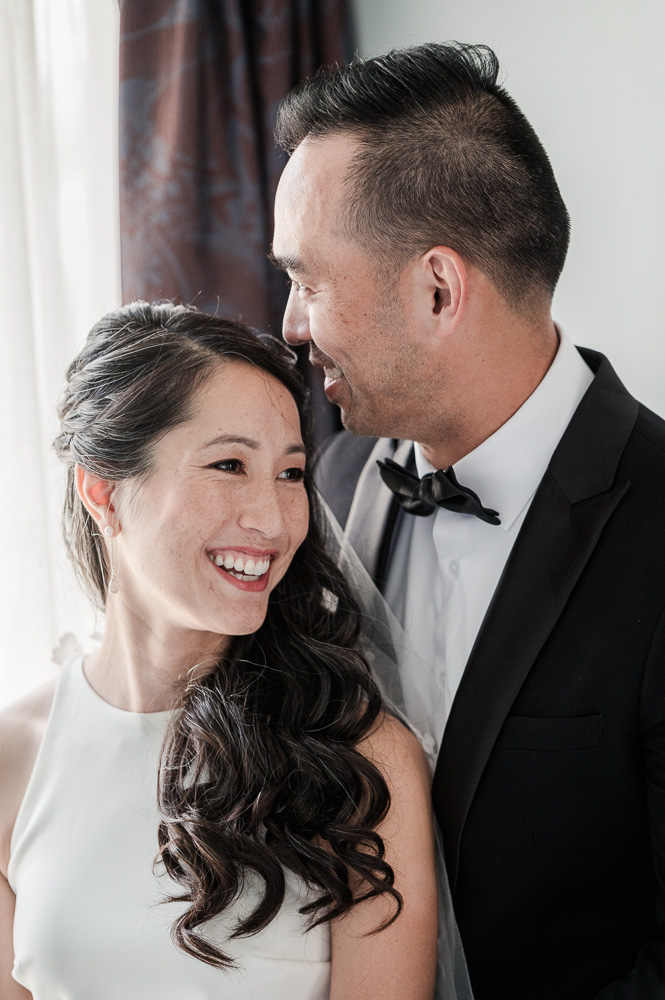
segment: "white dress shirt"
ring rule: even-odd
[[[420,668],[409,665],[408,676],[402,676],[406,705],[410,701],[409,689],[418,690],[418,702],[432,707],[426,718],[412,719],[431,760],[437,754],[449,712],[473,645],[517,535],[553,453],[579,403],[594,377],[572,342],[559,329],[560,345],[550,368],[534,392],[503,426],[453,466],[459,482],[476,492],[484,506],[499,511],[500,526],[441,508],[429,517],[404,515],[392,558],[386,589],[386,600],[404,628],[420,660]],[[419,477],[435,470],[416,443],[415,458]],[[413,676],[414,670],[427,676]]]

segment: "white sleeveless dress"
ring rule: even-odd
[[[121,711],[102,700],[87,683],[80,658],[62,668],[46,730],[13,831],[8,877],[16,898],[13,977],[41,1000],[328,1000],[330,981],[330,946],[328,926],[307,931],[298,909],[308,898],[304,885],[291,877],[284,905],[272,923],[259,935],[227,941],[236,918],[256,900],[255,889],[248,888],[235,908],[205,924],[205,933],[237,960],[237,970],[217,970],[181,952],[170,940],[170,925],[186,904],[159,903],[176,886],[166,875],[155,876],[151,867],[157,851],[156,787],[159,753],[170,712],[143,714]]]

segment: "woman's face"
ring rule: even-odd
[[[227,635],[249,634],[264,621],[270,592],[283,577],[308,530],[309,506],[303,479],[305,459],[298,412],[291,394],[278,380],[246,363],[229,361],[221,366],[192,399],[192,417],[163,436],[154,447],[152,473],[139,485],[132,481],[121,483],[113,495],[120,531],[114,540],[114,556],[120,588],[117,597],[156,630],[175,628]]]

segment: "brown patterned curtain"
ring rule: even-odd
[[[272,233],[272,210],[275,188],[286,159],[275,147],[273,131],[278,102],[295,84],[324,64],[347,61],[351,55],[346,0],[120,0],[120,167],[122,280],[124,301],[165,297],[196,305],[202,310],[238,317],[253,326],[279,335],[286,294],[284,278],[265,260]],[[324,399],[317,385],[314,392],[319,438],[334,427],[334,417],[323,407]]]

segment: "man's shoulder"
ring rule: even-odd
[[[665,419],[649,409],[644,404],[638,403],[638,414],[635,426],[635,434],[658,453],[662,454],[665,461]]]
[[[628,440],[622,459],[620,471],[631,483],[631,491],[645,498],[649,496],[659,505],[665,504],[665,420],[642,404],[639,404],[633,431]]]
[[[598,352],[577,347],[594,374],[594,379],[574,415],[555,457],[563,460],[562,469],[568,460],[572,460],[572,470],[580,471],[580,459],[584,467],[595,467],[605,464],[607,472],[630,479],[633,493],[636,487],[659,494],[665,489],[665,420],[636,399],[622,383],[606,357]]]
[[[352,501],[358,479],[376,443],[377,438],[357,437],[344,429],[328,438],[321,447],[316,457],[314,467],[314,476],[317,487],[340,524],[344,527]]]

